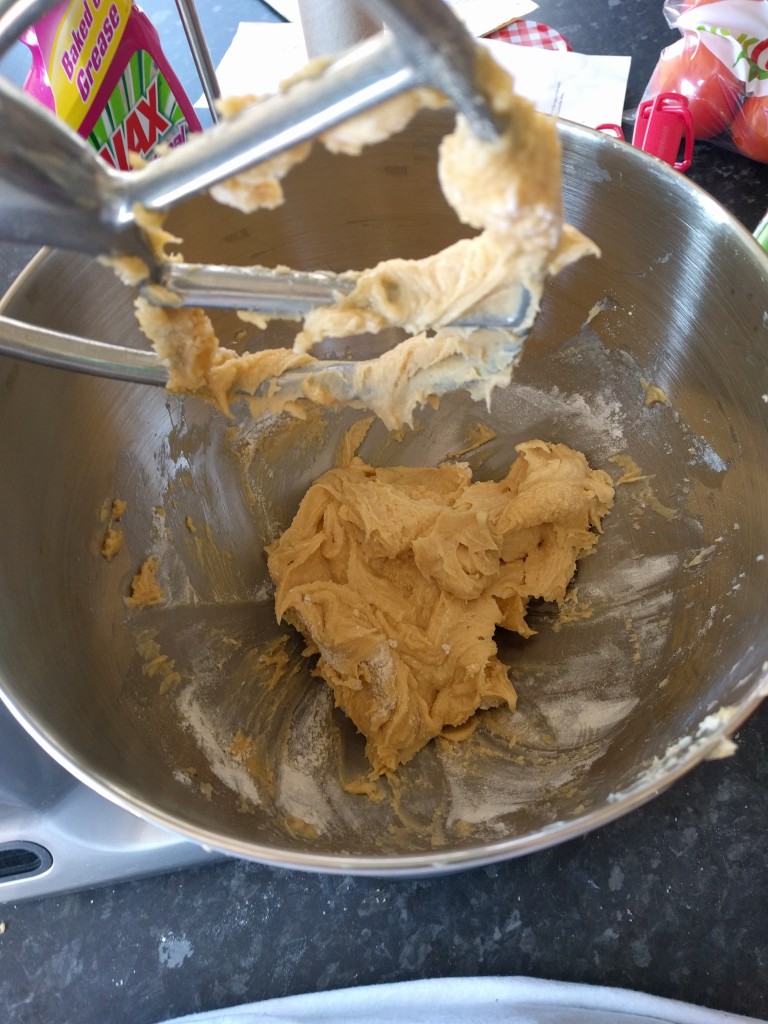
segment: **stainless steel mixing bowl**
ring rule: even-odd
[[[644,478],[620,485],[599,549],[579,569],[577,599],[564,617],[545,605],[534,610],[535,639],[499,638],[519,695],[518,712],[491,712],[482,728],[460,745],[433,744],[405,767],[380,804],[343,789],[364,770],[361,740],[336,710],[291,639],[293,674],[275,685],[268,644],[282,633],[274,621],[262,545],[289,521],[309,483],[334,462],[340,438],[361,413],[331,413],[300,424],[286,420],[252,421],[243,407],[231,421],[198,402],[172,398],[160,390],[105,381],[7,360],[0,361],[0,673],[4,698],[18,718],[55,758],[100,792],[140,816],[217,849],[281,865],[352,872],[411,873],[482,863],[534,850],[596,827],[646,800],[706,756],[724,752],[724,740],[765,697],[768,656],[765,601],[768,546],[768,361],[766,357],[767,260],[752,238],[704,193],[660,163],[618,142],[563,123],[565,201],[569,218],[599,242],[604,257],[583,261],[552,283],[513,385],[495,396],[490,411],[459,394],[419,414],[416,429],[397,440],[375,425],[362,447],[363,456],[376,463],[433,464],[465,447],[472,425],[487,421],[497,437],[465,456],[481,479],[504,472],[517,442],[536,436],[572,444],[619,478],[616,453],[633,458]],[[398,137],[356,159],[318,154],[290,176],[285,207],[247,220],[204,200],[174,218],[190,258],[348,268],[393,255],[423,256],[460,232],[435,183],[435,141],[446,123],[431,114]],[[7,314],[97,338],[141,345],[128,294],[105,270],[77,256],[51,252],[37,257],[4,301]],[[169,601],[162,607],[132,610],[123,603],[133,574],[150,553],[159,557]],[[109,564],[98,553],[105,526],[99,510],[115,496],[127,501],[124,550]],[[249,737],[250,764],[230,752],[238,731]],[[231,339],[243,325],[223,317],[220,333]],[[646,404],[654,384],[669,400]]]

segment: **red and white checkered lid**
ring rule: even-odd
[[[557,31],[546,25],[529,20],[517,20],[487,35],[487,38],[500,40],[515,44],[553,50],[571,51],[571,47],[567,40]]]

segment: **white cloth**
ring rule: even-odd
[[[623,989],[517,977],[481,977],[432,979],[351,988],[292,996],[180,1017],[165,1024],[346,1024],[512,1024],[767,1024],[746,1017]]]

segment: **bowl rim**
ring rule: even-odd
[[[456,849],[412,854],[355,855],[314,853],[232,839],[188,823],[174,815],[160,811],[112,783],[83,768],[17,706],[5,691],[0,678],[0,698],[14,718],[53,760],[93,791],[130,813],[169,833],[196,843],[206,851],[252,861],[273,867],[323,873],[393,878],[436,875],[489,865],[543,850],[584,835],[623,816],[646,803],[680,779],[701,762],[716,756],[717,748],[742,726],[768,695],[768,662],[764,662],[746,698],[730,709],[717,728],[708,730],[657,773],[651,772],[598,808],[564,822],[556,821],[523,836]],[[713,717],[709,711],[698,725],[699,734],[705,719]]]

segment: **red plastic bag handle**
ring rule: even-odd
[[[693,153],[694,137],[692,120],[686,97],[678,93],[664,92],[641,104],[638,110],[632,141],[635,146],[662,159],[681,172],[690,168]],[[683,149],[682,159],[677,160],[682,143]]]
[[[678,171],[685,171],[691,166],[694,144],[693,125],[687,99],[679,93],[659,93],[653,100],[646,101],[639,106],[632,140],[632,144],[672,165]],[[621,126],[607,123],[596,126],[598,130],[610,134],[623,141],[625,138]],[[681,144],[683,148],[682,159],[678,160]]]

